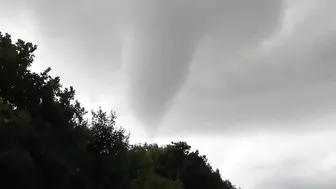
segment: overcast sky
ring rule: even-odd
[[[336,11],[336,1],[331,0],[140,0],[1,0],[0,30],[11,34],[15,38],[31,41],[39,46],[32,70],[41,71],[49,66],[53,68],[52,75],[60,75],[65,86],[74,85],[79,99],[87,109],[102,107],[106,110],[113,109],[117,111],[118,123],[131,132],[131,142],[151,141],[162,144],[178,140],[186,141],[208,157],[211,164],[221,170],[222,175],[243,189],[332,189],[336,188],[336,95]]]

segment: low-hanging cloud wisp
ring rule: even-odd
[[[148,127],[150,131],[154,132],[179,90],[186,80],[194,54],[203,37],[207,35],[214,36],[218,38],[219,43],[223,43],[225,47],[229,47],[233,51],[242,47],[242,46],[254,44],[275,30],[280,20],[281,7],[281,1],[253,0],[255,1],[224,1],[212,0],[205,3],[202,1],[162,1],[158,2],[148,0],[143,2],[130,4],[126,8],[127,12],[124,32],[123,51],[123,62],[128,78],[130,88],[129,93],[129,101],[135,115]]]

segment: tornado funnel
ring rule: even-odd
[[[198,43],[206,31],[206,22],[202,21],[201,15],[196,13],[193,7],[177,5],[176,7],[171,6],[166,8],[161,3],[159,7],[146,7],[139,12],[139,7],[132,11],[133,19],[126,32],[123,50],[124,52],[124,64],[128,77],[129,84],[131,87],[128,92],[129,96],[129,100],[133,113],[149,128],[149,132],[155,132],[158,125],[162,117],[169,107],[177,92],[186,79],[191,62]]]
[[[126,71],[130,88],[128,92],[128,97],[131,109],[134,115],[145,125],[149,132],[155,133],[156,129],[177,93],[186,80],[193,57],[200,41],[205,34],[209,34],[226,37],[225,42],[231,42],[230,46],[238,47],[248,43],[249,38],[255,39],[266,31],[267,27],[272,28],[269,21],[276,23],[273,17],[278,16],[277,6],[281,0],[268,1],[270,0],[257,0],[251,1],[239,0],[233,1],[221,0],[223,1],[215,0],[204,1],[198,0],[185,0],[157,1],[153,0],[137,1],[127,0],[125,11],[126,19],[123,32],[123,65]],[[269,12],[271,12],[272,17],[265,17]],[[257,23],[252,26],[251,23]]]

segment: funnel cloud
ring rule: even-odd
[[[127,73],[130,86],[129,97],[129,101],[135,115],[141,120],[152,130],[159,125],[163,117],[174,101],[175,97],[188,78],[189,69],[192,63],[196,51],[201,43],[204,36],[217,37],[217,43],[226,47],[230,47],[232,52],[245,46],[252,45],[271,34],[277,27],[279,23],[282,8],[281,1],[253,0],[255,1],[225,1],[211,0],[206,3],[203,1],[149,1],[149,0],[130,6],[130,15],[126,15],[128,24],[124,31],[123,62]]]

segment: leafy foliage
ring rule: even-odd
[[[85,120],[84,116],[87,112],[75,98],[75,91],[72,87],[63,88],[58,77],[53,78],[49,74],[50,68],[39,74],[32,72],[28,69],[32,64],[34,59],[34,52],[38,46],[19,40],[13,44],[10,34],[0,35],[0,175],[0,180],[4,188],[47,189],[106,189],[110,188],[123,189],[196,189],[200,188],[221,189],[234,189],[230,182],[222,180],[218,170],[213,171],[205,156],[201,156],[198,151],[191,152],[188,144],[184,142],[179,142],[160,147],[156,144],[130,145],[128,139],[129,137],[122,128],[117,128],[115,124],[116,116],[115,111],[108,114],[100,109],[96,111],[91,111],[91,121]]]

